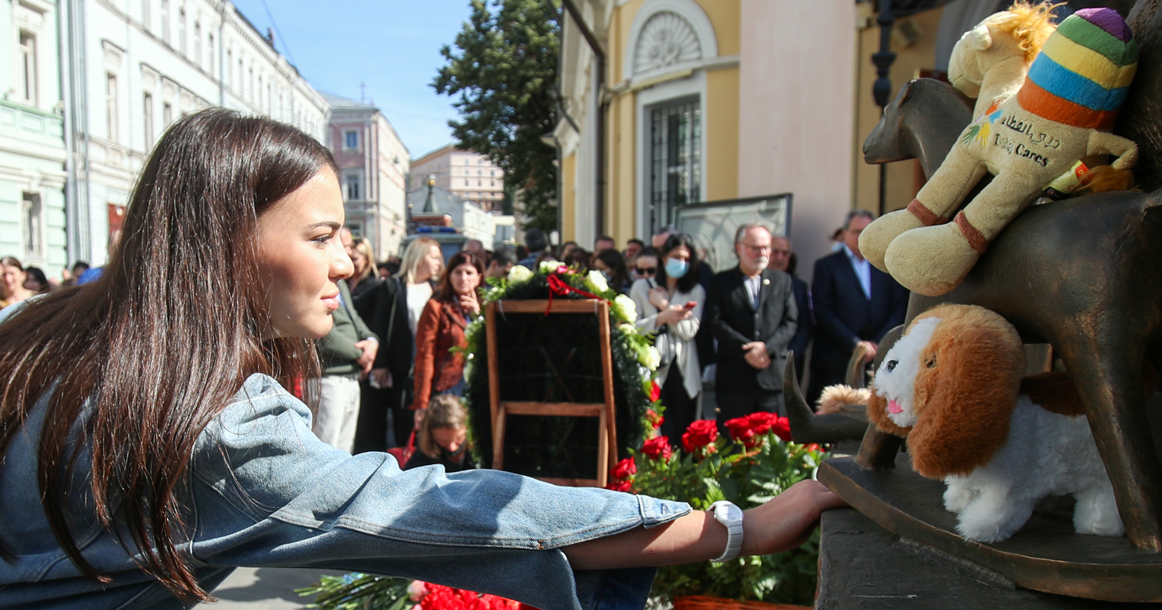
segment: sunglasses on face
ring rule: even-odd
[[[654,275],[657,271],[657,267],[642,268],[640,267],[636,269],[636,270],[639,275]]]

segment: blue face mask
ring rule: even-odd
[[[688,272],[688,265],[687,261],[676,259],[667,259],[665,266],[665,270],[667,277],[678,279],[682,278]]]

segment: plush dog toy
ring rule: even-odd
[[[1077,499],[1073,522],[1077,533],[1117,536],[1124,533],[1111,485],[1074,387],[1066,373],[1047,373],[1022,379],[1025,368],[1023,346],[1016,330],[998,314],[977,306],[941,305],[917,317],[882,360],[868,405],[868,417],[880,430],[907,438],[914,470],[923,476],[946,481],[945,508],[959,515],[957,531],[970,540],[993,542],[1009,538],[1027,522],[1037,501],[1045,496],[1071,494]]]
[[[1129,140],[1109,133],[1137,67],[1138,47],[1128,26],[1115,10],[1102,8],[1080,10],[1063,21],[1037,54],[1015,96],[992,101],[967,128],[940,167],[905,210],[892,212],[873,222],[860,235],[860,251],[872,264],[885,271],[910,290],[934,297],[956,288],[994,238],[1052,182],[1071,171],[1084,156],[1110,154],[1118,157],[1111,166],[1116,171],[1129,170],[1137,160],[1137,146]],[[1020,59],[1012,54],[995,56],[986,51],[997,44],[993,37],[1014,34],[988,27],[978,28],[961,39],[954,64],[976,66],[987,83],[990,71],[999,71],[1011,78],[1019,78],[1022,72],[1009,64]],[[994,180],[949,223],[949,217],[986,171],[995,174]],[[982,60],[995,63],[981,67]]]

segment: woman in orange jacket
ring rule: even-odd
[[[416,410],[416,424],[422,419],[423,411],[433,395],[446,394],[461,396],[464,390],[464,356],[460,353],[452,353],[452,347],[466,347],[465,331],[467,324],[480,314],[481,306],[477,291],[483,276],[483,264],[472,252],[461,251],[451,257],[438,283],[436,296],[427,303],[416,328],[415,395],[412,409]]]

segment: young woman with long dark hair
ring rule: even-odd
[[[705,291],[698,282],[698,253],[692,237],[686,234],[671,234],[661,248],[657,264],[656,279],[648,278],[635,281],[630,294],[637,307],[638,315],[637,327],[656,334],[655,343],[662,357],[656,378],[661,387],[661,399],[666,408],[665,419],[661,432],[676,443],[689,425],[697,418],[697,398],[701,390],[701,371],[695,338],[699,330],[706,298]],[[639,261],[646,256],[639,254]]]
[[[415,400],[412,407],[416,412],[415,420],[417,425],[431,397],[442,394],[462,395],[465,386],[464,373],[464,354],[451,350],[466,347],[466,327],[474,318],[480,315],[481,307],[478,289],[483,279],[483,262],[470,251],[462,250],[451,257],[437,285],[436,294],[427,304],[417,325],[416,335]]]
[[[624,256],[619,252],[613,249],[606,249],[595,253],[593,260],[593,269],[602,273],[611,289],[621,294],[627,294],[632,283]]]
[[[0,607],[117,609],[190,608],[237,566],[305,566],[398,575],[508,596],[547,610],[579,610],[584,599],[641,606],[649,589],[651,566],[715,558],[740,538],[742,554],[779,552],[804,541],[821,512],[838,501],[817,483],[800,484],[746,515],[741,529],[722,527],[709,512],[691,512],[688,505],[596,489],[562,488],[503,472],[475,471],[447,475],[435,467],[402,472],[392,457],[376,452],[353,456],[320,442],[310,431],[311,409],[284,389],[319,375],[313,341],[329,333],[340,281],[353,272],[339,238],[345,212],[333,160],[321,144],[290,126],[214,108],[177,121],[157,144],[131,197],[120,246],[96,283],[56,291],[18,307],[0,327]]]

